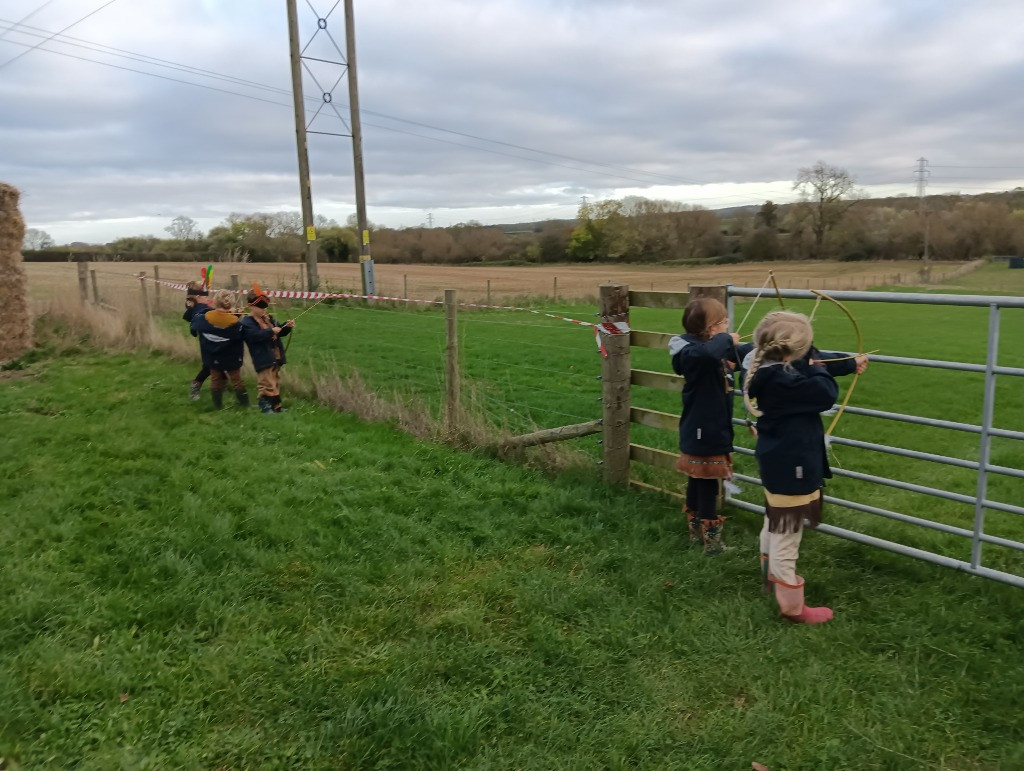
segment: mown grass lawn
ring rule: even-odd
[[[727,525],[733,550],[714,560],[685,548],[678,512],[662,498],[609,490],[589,470],[554,476],[428,443],[293,399],[289,413],[272,417],[183,400],[190,369],[154,354],[110,355],[72,347],[0,380],[0,706],[0,758],[12,768],[749,768],[754,760],[776,769],[1024,767],[1023,595],[1020,591],[811,533],[801,563],[812,600],[834,606],[837,620],[821,628],[785,626],[759,590],[755,517],[738,513]]]

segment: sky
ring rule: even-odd
[[[637,196],[715,208],[791,201],[797,172],[820,160],[849,172],[866,195],[916,195],[922,177],[928,193],[1004,191],[1024,184],[1024,8],[1020,0],[729,0],[353,0],[366,201],[370,222],[391,227],[510,223],[574,217],[581,202]],[[105,243],[123,236],[166,235],[173,218],[185,215],[207,231],[233,213],[299,211],[300,194],[285,3],[262,0],[180,0],[156,3],[125,0],[5,0],[0,6],[0,181],[19,187],[26,226],[46,231],[58,243]],[[343,3],[297,0],[314,213],[343,222],[356,211]]]

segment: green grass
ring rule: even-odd
[[[595,419],[600,416],[600,357],[590,328],[520,311],[461,312],[459,320],[463,392],[490,424],[516,433]],[[328,367],[360,374],[373,388],[413,398],[436,416],[440,415],[444,376],[444,319],[440,310],[346,303],[318,308],[303,316],[289,352],[293,372]],[[849,304],[860,324],[866,349],[889,355],[985,363],[988,309],[866,303]],[[875,363],[859,381],[851,405],[971,424],[981,424],[984,378],[978,374]],[[979,436],[847,414],[839,420],[836,436],[977,461]],[[833,452],[833,466],[971,496],[977,492],[977,474],[968,470],[836,445]],[[972,530],[974,513],[971,505],[838,477],[828,486],[831,495]],[[828,521],[854,530],[962,560],[970,558],[970,540],[893,521],[832,508]],[[815,313],[816,339],[823,349],[856,350],[855,332],[846,317],[832,305],[824,302]],[[1024,411],[1018,378],[997,379],[995,426],[1024,431]],[[1024,368],[1024,354],[1017,343],[1024,335],[1024,310],[1003,310],[1001,320],[999,364]],[[1024,290],[1024,272],[993,263],[963,278],[1004,293]],[[680,311],[636,308],[631,315],[634,328],[677,333]],[[988,511],[986,533],[1024,541],[1024,519],[1017,515]],[[989,499],[1015,504],[1024,499],[1024,480],[992,474],[989,481]],[[678,414],[679,395],[634,387],[633,405]],[[984,565],[1024,575],[1024,553],[985,545]],[[993,464],[1024,469],[1023,443],[999,439],[993,441]],[[632,441],[674,453],[678,445],[675,433],[633,426]],[[633,348],[633,367],[670,371],[666,352]],[[679,489],[679,476],[633,464],[634,477],[670,489]],[[544,310],[583,321],[595,320],[593,306],[552,306]],[[598,460],[601,448],[595,436],[570,443],[589,459]],[[758,318],[776,306],[772,298],[762,298],[742,332],[752,332]],[[737,471],[757,477],[754,459],[737,455]],[[786,306],[811,313],[813,302],[791,301]],[[760,489],[748,486],[744,499],[760,503]],[[754,445],[745,432],[737,431],[737,441],[748,448]],[[736,324],[747,311],[740,304]]]
[[[748,768],[753,760],[775,769],[1015,768],[1024,765],[1024,688],[1020,670],[1024,617],[1021,591],[810,533],[800,565],[809,580],[809,598],[835,607],[837,620],[821,628],[783,626],[757,588],[756,517],[736,515],[727,528],[734,550],[713,560],[685,548],[678,512],[661,498],[608,490],[587,472],[555,477],[410,438],[292,398],[288,414],[270,417],[183,400],[187,369],[152,354],[112,355],[75,349],[42,359],[0,383],[0,493],[6,505],[0,534],[0,758],[14,768]]]

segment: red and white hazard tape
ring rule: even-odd
[[[601,340],[601,334],[628,334],[630,330],[629,325],[624,322],[608,322],[594,323],[527,308],[512,306],[498,306],[473,303],[460,303],[462,307],[495,310],[505,310],[527,312],[582,326],[593,327],[598,349],[605,358],[608,354]],[[382,301],[442,305],[443,301],[414,299],[377,295],[363,295],[351,293],[332,293],[313,291],[264,290],[264,295],[284,299],[322,300],[327,299],[361,299],[371,301]],[[183,291],[187,290],[187,284],[155,279],[141,274],[136,278]],[[247,290],[235,289],[227,289],[234,294],[245,294]]]

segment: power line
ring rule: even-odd
[[[59,35],[99,12],[110,5],[117,0],[109,0],[98,8],[59,31],[55,33],[48,38],[43,40],[0,65],[0,69],[2,69],[18,59],[24,56],[44,44],[49,40]]]
[[[28,50],[33,50],[59,36],[75,42],[61,40],[55,41],[65,45],[72,45],[99,53],[109,53],[135,61],[152,63],[156,65],[255,88],[285,95],[290,94],[288,90],[184,64],[95,43],[79,38],[62,35],[63,31],[56,33],[50,33],[38,27],[32,27],[8,20],[0,20],[0,23],[11,25],[7,31],[20,27],[25,27],[33,31],[21,33],[34,36],[49,35]],[[479,141],[537,154],[558,158],[614,171],[626,172],[626,174],[612,174],[614,177],[643,184],[651,184],[654,180],[629,175],[659,178],[671,183],[701,185],[716,184],[684,177],[679,177],[579,158],[538,149],[437,126],[414,120],[363,109],[362,112],[396,122],[403,123]],[[528,158],[521,156],[438,139],[432,137],[374,124],[366,124],[379,128],[431,140],[519,159],[524,160],[537,160],[542,163],[588,173],[600,173],[591,170]],[[142,74],[148,74],[177,82],[208,88],[209,87],[187,81],[180,81],[140,70],[136,70],[82,57],[77,57],[57,51],[46,49],[50,53],[54,53]],[[221,91],[239,96],[249,96],[237,92]],[[722,197],[745,197],[740,195],[719,196]],[[311,96],[307,101],[320,102]],[[344,119],[339,118],[344,126]]]
[[[25,16],[18,22],[13,25],[15,26],[20,26],[30,18],[44,9],[55,0],[47,0],[43,4]],[[0,34],[0,40],[1,40],[15,27],[11,27]]]

